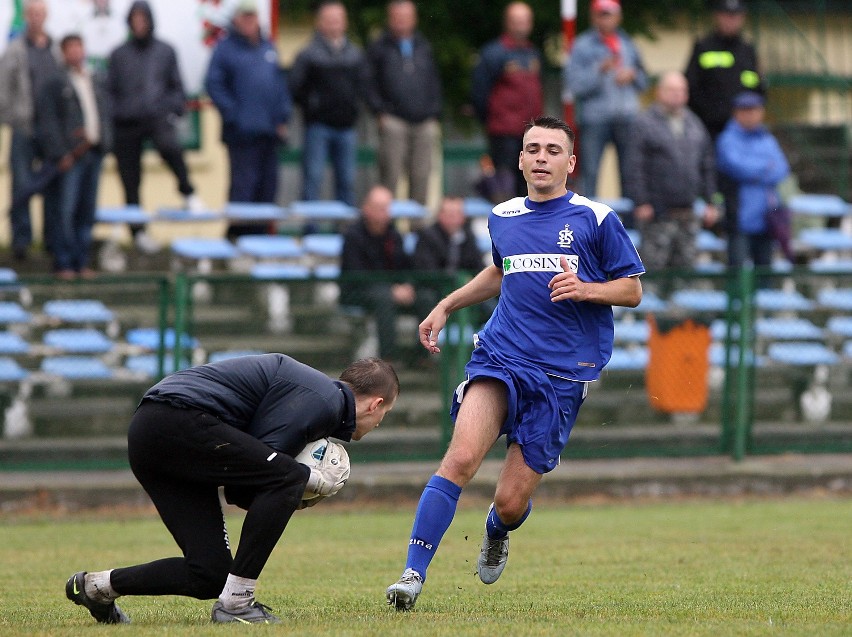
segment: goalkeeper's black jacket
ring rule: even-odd
[[[224,422],[242,430],[280,452],[294,457],[310,442],[327,436],[349,442],[355,429],[355,398],[349,386],[285,355],[276,353],[235,358],[178,371],[166,377],[147,391],[142,400],[163,401],[180,408],[195,408],[215,416]]]

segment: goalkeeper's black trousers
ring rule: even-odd
[[[249,579],[257,579],[302,497],[310,470],[289,456],[277,452],[251,436],[211,415],[196,409],[182,409],[163,402],[144,400],[136,411],[128,430],[128,454],[132,471],[152,500],[160,516],[184,555],[113,570],[110,584],[120,595],[180,595],[209,599],[219,596],[229,573]],[[219,485],[237,495],[232,501],[247,510],[237,550],[232,557],[218,490]]]

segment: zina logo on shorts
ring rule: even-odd
[[[570,270],[576,273],[578,271],[579,259],[578,255],[558,254],[525,254],[519,255],[507,256],[503,258],[503,269],[504,275],[525,272],[561,272],[563,271],[560,261],[561,257],[566,257]]]

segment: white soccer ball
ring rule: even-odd
[[[296,461],[307,466],[311,472],[302,500],[304,501],[333,496],[342,488],[350,475],[350,463],[348,455],[344,447],[325,438],[321,438],[308,444],[295,458]]]

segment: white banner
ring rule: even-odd
[[[155,36],[171,44],[176,50],[185,90],[188,95],[197,95],[201,90],[212,46],[223,28],[227,28],[230,15],[239,0],[149,0],[154,18]],[[106,58],[112,50],[125,41],[128,34],[127,15],[133,0],[46,0],[48,8],[47,32],[57,40],[70,33],[79,33],[83,37],[88,57],[96,59]],[[0,55],[13,34],[10,29],[17,19],[20,23],[21,0],[0,0]],[[272,0],[258,0],[258,14],[265,33],[269,33]]]

